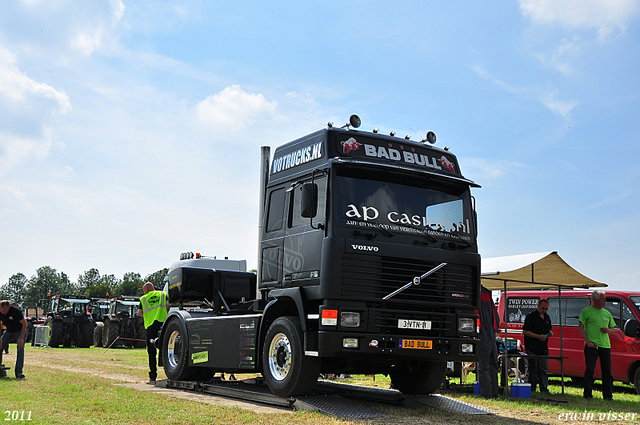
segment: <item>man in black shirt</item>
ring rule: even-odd
[[[550,317],[547,313],[549,303],[545,298],[538,301],[537,310],[530,313],[526,316],[523,327],[524,341],[526,353],[536,355],[548,355],[548,338],[553,335]],[[535,391],[538,381],[540,385],[540,392],[549,392],[548,388],[548,359],[544,358],[528,358],[529,382],[531,385],[531,391]]]
[[[17,307],[11,306],[8,300],[2,300],[0,303],[0,321],[5,325],[7,329],[0,339],[0,364],[2,364],[2,351],[3,345],[8,344],[11,339],[15,338],[17,342],[17,355],[15,369],[15,375],[17,379],[22,379],[25,377],[23,373],[24,355],[24,341],[27,328],[27,323],[21,311]],[[0,377],[6,376],[6,372],[0,369]]]

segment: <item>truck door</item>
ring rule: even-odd
[[[286,192],[284,187],[279,187],[272,190],[268,195],[268,202],[265,217],[264,234],[262,238],[261,247],[262,264],[261,265],[261,281],[259,284],[267,286],[278,286],[282,281],[282,267],[284,238],[285,206]]]
[[[327,177],[314,178],[314,182],[317,186],[317,208],[313,217],[303,217],[301,200],[302,194],[301,186],[290,192],[289,209],[290,213],[287,221],[286,234],[284,241],[284,255],[283,260],[284,286],[295,286],[318,285],[321,261],[321,247],[326,225],[325,220]]]

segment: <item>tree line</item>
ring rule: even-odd
[[[78,276],[77,282],[71,282],[69,278],[64,272],[60,272],[48,266],[44,266],[37,269],[36,274],[28,278],[22,273],[17,273],[10,277],[5,285],[0,286],[0,300],[7,299],[21,306],[35,306],[44,308],[48,306],[48,297],[55,295],[75,295],[90,298],[110,298],[122,295],[135,295],[139,296],[143,294],[141,287],[147,281],[153,282],[157,288],[162,288],[164,279],[168,272],[168,268],[162,269],[148,275],[143,279],[139,273],[131,272],[125,273],[120,280],[112,274],[101,275],[97,269],[93,268]]]

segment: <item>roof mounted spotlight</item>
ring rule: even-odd
[[[430,144],[435,144],[436,142],[436,134],[433,132],[429,131],[426,136],[427,140]]]
[[[390,136],[394,137],[396,133],[397,132],[391,131],[390,134]]]
[[[353,116],[352,114],[349,120],[349,123],[346,124],[342,127],[340,128],[347,128],[351,127],[355,128],[359,128],[361,124],[361,120],[358,116],[354,114]]]
[[[378,134],[379,130],[380,129],[374,128],[373,131],[374,134]]]
[[[327,126],[329,127],[327,128],[332,128],[334,124],[333,122],[328,122]]]
[[[444,149],[445,151],[449,151],[450,149],[450,147],[449,146],[445,146]]]
[[[408,140],[410,140],[411,136],[409,135],[405,135],[405,139]]]

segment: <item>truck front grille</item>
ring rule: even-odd
[[[343,257],[341,294],[344,299],[381,303],[376,305],[385,309],[420,311],[422,306],[429,306],[431,311],[451,312],[457,308],[475,308],[478,295],[475,290],[476,284],[475,280],[476,272],[475,267],[449,263],[443,268],[424,279],[419,286],[414,285],[384,302],[382,298],[438,265],[438,262],[379,256],[345,253]]]

